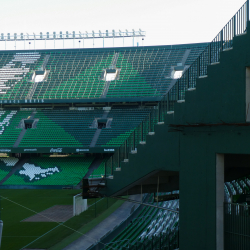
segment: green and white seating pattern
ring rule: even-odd
[[[7,180],[2,185],[47,185],[74,186],[79,184],[81,180],[86,174],[90,165],[94,159],[92,156],[88,157],[75,156],[61,157],[48,157],[45,156],[41,157],[31,157],[27,162],[23,164],[22,168],[18,170]]]

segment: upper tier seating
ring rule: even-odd
[[[207,44],[192,44],[190,45],[181,45],[150,47],[99,49],[85,49],[45,50],[30,52],[26,52],[4,51],[0,52],[0,100],[16,100],[33,99],[37,100],[60,99],[84,99],[105,97],[109,98],[122,97],[151,97],[160,96],[165,93],[172,81],[171,74],[174,67],[179,63],[185,62],[186,67],[190,65],[204,49]],[[103,79],[103,70],[111,68],[116,68],[120,70],[117,79],[110,82],[110,86],[106,88],[106,83]],[[46,70],[46,77],[40,82],[35,82],[32,78],[34,71]],[[186,55],[187,50],[189,53],[186,59]]]

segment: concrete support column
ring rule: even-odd
[[[216,157],[216,250],[220,250],[224,249],[224,210],[223,206],[224,200],[224,154],[217,154]]]

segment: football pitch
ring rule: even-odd
[[[73,196],[81,192],[78,190],[0,190],[1,200],[1,218],[4,224],[3,229],[2,242],[1,249],[8,250],[18,250],[23,248],[32,249],[36,248],[43,249],[48,249],[52,247],[56,249],[56,245],[69,236],[79,230],[85,233],[96,225],[121,205],[122,203],[113,199],[108,198],[96,199],[89,199],[88,202],[89,209],[78,216],[73,217],[64,222],[54,222],[47,218],[47,221],[41,222],[37,222],[31,219],[35,215],[47,209],[62,205],[73,205]],[[93,221],[94,219],[95,223],[89,223]],[[79,237],[83,234],[79,233]]]

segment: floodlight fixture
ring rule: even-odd
[[[132,29],[133,35],[135,35],[135,31],[136,30]]]
[[[17,37],[17,33],[14,33],[14,38],[16,41]]]
[[[49,32],[47,32],[47,37],[49,40]]]
[[[75,31],[72,32],[72,37],[75,38]]]
[[[79,30],[79,34],[80,38],[82,38],[82,34]]]
[[[60,38],[63,38],[62,31],[60,31]]]
[[[141,31],[142,32],[140,28],[139,30],[139,35],[141,35]]]
[[[22,39],[24,39],[24,37],[23,33],[20,33],[21,40]]]
[[[106,30],[106,35],[108,38],[109,35],[108,30]]]
[[[112,32],[113,38],[115,35],[115,30],[113,28]]]
[[[122,33],[120,29],[119,32],[119,36],[122,36]]]
[[[95,34],[93,29],[92,32],[92,36],[95,37]]]
[[[126,30],[126,36],[128,36],[128,30],[126,28],[125,32]]]
[[[1,33],[1,40],[4,40],[4,33]]]
[[[29,39],[29,35],[30,34],[26,33],[27,39]]]
[[[66,31],[66,38],[69,38],[69,33],[70,32]]]
[[[40,39],[43,39],[43,34],[44,33],[40,32]]]
[[[10,33],[7,33],[7,39],[10,40]]]
[[[55,40],[56,36],[56,32],[53,32],[53,37]]]
[[[36,36],[35,33],[33,31],[34,38],[35,40]]]
[[[99,32],[99,36],[102,37],[102,33],[100,29]]]
[[[85,31],[86,35],[86,37],[88,37],[88,33],[89,32]]]

